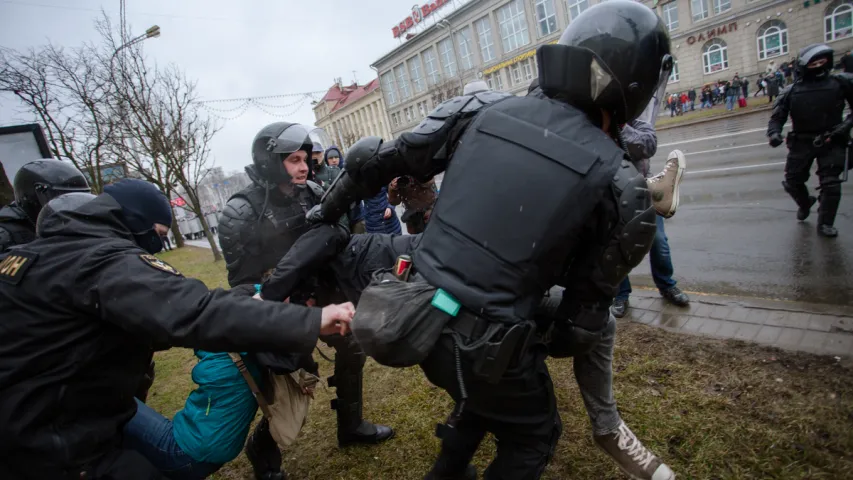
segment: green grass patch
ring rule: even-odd
[[[784,352],[735,341],[719,341],[676,334],[639,324],[620,323],[614,359],[615,393],[623,418],[646,445],[662,457],[681,479],[830,479],[853,478],[853,372],[847,364],[828,357]],[[292,479],[420,479],[427,472],[439,449],[439,441],[433,435],[435,422],[443,421],[453,404],[444,391],[429,384],[418,368],[389,369],[369,360],[365,368],[365,417],[395,427],[397,438],[378,446],[337,448],[335,414],[328,407],[334,391],[319,387],[307,424],[296,444],[284,451],[284,468]],[[571,359],[550,360],[549,367],[555,384],[564,430],[555,459],[546,471],[545,479],[624,479],[613,463],[592,444],[590,426],[573,374]],[[175,349],[157,354],[157,377],[148,403],[169,417],[179,410],[193,385],[188,375],[195,362],[190,350]],[[188,247],[161,257],[189,276],[195,271],[210,286],[226,285],[223,263],[212,264],[210,251]],[[212,477],[220,479],[250,479],[252,472],[243,454]],[[485,440],[474,462],[482,472],[494,452],[493,442]],[[332,373],[332,364],[318,357],[324,378]],[[321,344],[328,357],[334,352]]]

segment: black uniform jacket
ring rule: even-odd
[[[199,280],[186,278],[172,267],[139,248],[121,221],[121,207],[108,195],[102,195],[77,210],[56,213],[46,222],[43,237],[0,255],[0,425],[0,463],[17,470],[74,468],[92,461],[120,443],[121,428],[137,411],[133,395],[147,367],[150,351],[172,345],[219,351],[276,350],[311,352],[318,339],[321,309],[251,299],[208,288]]]

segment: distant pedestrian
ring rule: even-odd
[[[725,89],[726,109],[731,112],[734,108],[734,105],[737,99],[739,92],[739,86],[735,82],[737,81],[737,77],[735,77],[732,83],[724,85]]]
[[[171,243],[170,239],[168,235],[161,235],[161,240],[163,244],[164,250],[169,251],[173,250],[172,249]]]
[[[674,117],[676,114],[678,99],[676,95],[672,94],[669,99],[669,106],[671,113],[671,117]]]
[[[689,103],[688,104],[689,100],[687,93],[688,92],[682,92],[681,96],[680,97],[680,101],[682,109],[682,113],[688,111]]]
[[[402,232],[400,223],[394,208],[389,204],[387,187],[383,187],[377,195],[369,199],[364,200],[365,212],[365,221],[367,233],[401,234]]]
[[[695,88],[691,88],[688,93],[688,97],[691,111],[694,111],[695,109],[696,93]]]
[[[756,97],[760,94],[763,93],[767,94],[766,93],[766,82],[763,78],[759,77],[757,80],[757,90],[754,94],[753,96]]]
[[[765,78],[767,94],[769,98],[769,103],[773,103],[774,97],[778,97],[780,87],[776,75],[770,75]]]
[[[746,77],[744,77],[741,82],[741,86],[743,97],[744,99],[748,98],[748,88],[749,82]]]

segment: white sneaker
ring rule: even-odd
[[[673,150],[669,155],[664,168],[660,173],[647,179],[647,183],[651,193],[654,206],[657,213],[665,218],[671,218],[675,213],[679,203],[679,188],[683,174],[686,168],[686,161],[683,153],[679,150]]]
[[[625,474],[634,480],[675,480],[675,473],[655,455],[642,444],[623,421],[614,433],[606,435],[592,437],[597,446],[611,457]]]

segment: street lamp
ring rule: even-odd
[[[160,27],[155,25],[150,27],[142,34],[130,40],[117,48],[114,52],[111,57],[111,62],[119,52],[125,48],[145,40],[149,38],[156,38],[160,36],[161,32]]]

